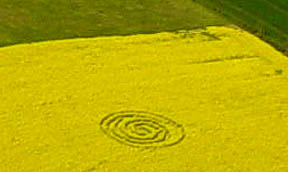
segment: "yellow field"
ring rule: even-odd
[[[198,30],[142,35],[106,37],[45,42],[0,48],[0,153],[0,172],[85,172],[112,171],[137,172],[144,171],[151,172],[238,171],[273,172],[288,171],[288,59],[268,45],[255,37],[239,29],[231,27],[209,27],[205,30]]]

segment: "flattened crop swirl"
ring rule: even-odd
[[[103,118],[100,124],[101,129],[109,136],[118,141],[124,144],[135,147],[163,147],[175,145],[183,140],[185,136],[183,127],[172,120],[165,117],[148,112],[138,111],[123,111],[110,114]]]

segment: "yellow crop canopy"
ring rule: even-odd
[[[232,27],[208,27],[203,29],[161,33],[65,40],[18,45],[0,49],[0,171],[7,172],[85,172],[118,171],[122,172],[143,171],[155,172],[168,171],[250,171],[288,171],[288,59],[269,45],[252,35],[238,28]]]

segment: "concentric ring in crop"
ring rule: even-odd
[[[118,141],[125,144],[136,147],[160,147],[171,146],[181,142],[185,138],[184,129],[182,125],[178,124],[174,121],[165,117],[148,112],[136,111],[125,111],[113,113],[107,116],[101,121],[100,125],[103,131],[108,135]]]

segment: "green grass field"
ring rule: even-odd
[[[288,0],[249,0],[235,1],[227,0],[178,0],[176,1],[168,0],[99,0],[95,1],[91,0],[64,0],[60,1],[46,0],[0,0],[0,46],[4,46],[21,43],[82,37],[90,37],[112,35],[126,35],[140,33],[154,33],[164,31],[172,31],[182,29],[191,29],[204,26],[231,24],[236,24],[256,35],[269,43],[287,55],[288,51]]]
[[[91,37],[107,35],[123,35],[139,33],[152,33],[164,31],[169,31],[181,29],[190,29],[210,25],[220,25],[229,23],[226,20],[200,5],[190,0],[179,0],[175,1],[171,0],[99,0],[63,0],[59,1],[53,0],[0,0],[0,46],[5,46],[13,44],[23,43],[47,40],[51,40],[81,37]]]
[[[235,23],[266,41],[270,43],[279,50],[283,52],[287,55],[288,53],[288,1],[286,0],[238,0],[193,0],[204,6],[214,10],[226,17]]]

